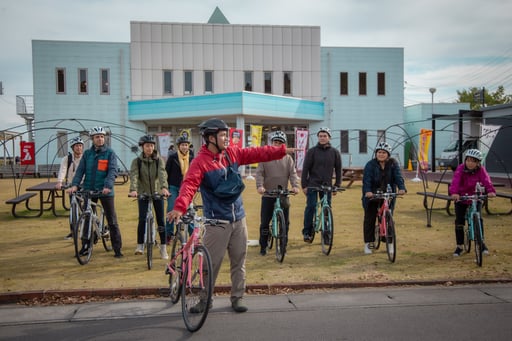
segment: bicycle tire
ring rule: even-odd
[[[275,238],[276,250],[276,258],[278,262],[282,263],[284,259],[286,250],[286,223],[283,211],[279,210],[276,214],[276,219],[277,229]]]
[[[182,313],[183,319],[187,328],[190,332],[194,332],[200,329],[204,323],[208,314],[212,297],[213,287],[212,268],[211,259],[207,249],[202,245],[197,245],[191,258],[184,262],[191,262],[191,283],[187,283],[188,271],[188,265],[184,264],[185,267],[183,276],[182,295]],[[203,301],[203,309],[197,313],[193,313],[190,309]]]
[[[101,238],[103,246],[106,252],[109,252],[113,250],[110,239],[110,233],[106,233],[107,230],[108,232],[108,225],[105,217],[103,213],[101,218],[99,218],[102,223],[101,224],[101,229],[99,225],[98,227],[98,231],[100,231]]]
[[[391,213],[388,211],[385,216],[386,230],[386,251],[390,262],[395,262],[396,256],[396,241],[395,226],[393,218]]]
[[[381,241],[380,230],[380,220],[379,223],[375,225],[374,236],[375,234],[374,249],[377,250],[378,250],[380,246]]]
[[[322,251],[325,255],[329,255],[332,249],[333,242],[334,230],[332,212],[331,208],[329,206],[325,206],[321,209],[323,210],[323,215],[321,235],[321,241]]]
[[[169,295],[172,303],[175,304],[179,301],[181,295],[182,275],[183,255],[179,254],[174,263],[174,269],[175,273],[168,272],[169,276]],[[170,259],[174,259],[181,249],[183,248],[184,242],[181,237],[181,233],[177,233],[172,243]]]
[[[472,216],[473,225],[474,241],[474,245],[476,260],[477,265],[481,268],[483,261],[483,239],[481,226],[481,222],[479,216],[475,214],[475,215]]]
[[[76,225],[76,230],[73,234],[74,245],[75,251],[75,256],[80,264],[83,265],[87,264],[91,260],[93,250],[94,242],[93,238],[94,234],[90,213],[86,213],[81,215]],[[83,243],[88,243],[88,253],[84,255],[81,255],[80,252]]]
[[[145,241],[146,245],[146,254],[148,271],[152,269],[153,251],[154,241],[153,237],[154,237],[153,233],[154,229],[154,221],[152,217],[146,219],[145,223],[146,239]]]
[[[471,251],[471,244],[472,236],[470,235],[469,222],[464,227],[464,245],[463,243],[464,250],[467,254],[468,253]]]
[[[70,222],[71,232],[74,233],[75,231],[75,226],[78,221],[80,213],[79,210],[79,206],[75,200],[75,202],[71,201],[70,207],[69,224]]]
[[[269,225],[269,230],[267,236],[267,249],[270,250],[271,250],[273,246],[274,236],[273,226],[273,222],[272,221],[270,227]]]

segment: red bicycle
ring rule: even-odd
[[[386,249],[389,261],[394,262],[396,257],[396,238],[395,225],[392,212],[390,208],[390,204],[393,199],[399,195],[392,192],[389,188],[387,192],[377,191],[374,195],[371,200],[381,200],[382,202],[377,215],[378,223],[375,227],[375,238],[374,249],[379,249],[381,241],[386,242]]]

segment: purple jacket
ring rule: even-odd
[[[469,171],[469,170],[465,168],[465,164],[460,164],[455,171],[453,177],[452,181],[449,187],[449,194],[469,195],[473,195],[475,191],[475,186],[478,181],[485,189],[487,193],[495,193],[496,191],[493,186],[490,178],[486,170],[482,165],[473,171]]]

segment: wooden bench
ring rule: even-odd
[[[31,216],[21,216],[17,214],[16,210],[16,206],[21,203],[25,202],[26,209],[30,211],[35,211],[29,207],[29,200],[33,197],[37,195],[37,193],[33,192],[27,192],[17,197],[10,199],[6,201],[6,204],[10,204],[13,205],[11,211],[13,216],[18,218],[23,217],[33,217]]]
[[[451,197],[447,194],[432,192],[417,192],[417,194],[422,196],[424,197],[423,204],[423,205],[426,210],[433,209],[428,207],[428,203],[427,198],[432,198],[432,205],[436,198],[437,199],[438,199],[446,201],[446,203],[445,207],[443,207],[450,216],[454,214],[450,211],[451,201],[452,201]]]
[[[363,173],[364,169],[360,167],[356,167],[354,168],[343,168],[342,171],[342,181],[349,181],[349,183],[344,187],[346,188],[350,188],[354,181],[358,181],[363,179]]]
[[[38,165],[37,169],[37,173],[38,177],[57,177],[60,169],[60,164],[41,164],[43,165]]]
[[[20,165],[19,164],[18,169],[17,177],[21,177],[27,175],[32,175],[33,177],[37,177],[37,173],[35,167],[35,165]]]
[[[18,166],[12,165],[3,165],[5,166],[0,166],[0,178],[13,178],[18,176]]]
[[[509,199],[512,204],[512,193],[500,192],[496,192],[496,197],[504,198]],[[486,201],[485,206],[484,204],[485,209],[488,214],[499,215],[501,214],[506,215],[511,215],[512,213],[512,207],[511,210],[508,212],[503,213],[495,212],[497,213],[492,213],[489,209],[488,201]]]

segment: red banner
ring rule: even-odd
[[[229,145],[232,146],[237,146],[240,148],[244,147],[243,146],[243,130],[241,129],[230,128],[229,133]]]
[[[33,142],[29,142],[21,141],[20,143],[21,157],[20,164],[23,165],[35,165],[35,143]]]

